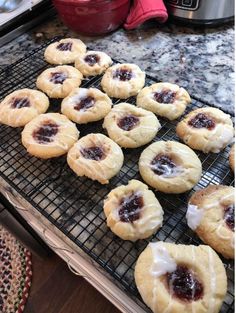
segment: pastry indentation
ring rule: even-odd
[[[166,104],[170,103],[172,104],[175,100],[176,94],[177,93],[171,90],[164,90],[160,92],[155,92],[153,95],[154,98],[157,102]]]
[[[100,61],[100,57],[96,54],[90,54],[86,56],[85,56],[84,60],[87,64],[88,63],[89,66],[93,66]]]
[[[132,193],[131,195],[123,197],[120,202],[120,203],[119,215],[120,221],[127,223],[132,223],[140,218],[140,210],[143,208],[144,204],[143,198],[141,194],[139,193]]]
[[[161,175],[169,176],[173,174],[177,166],[173,161],[171,157],[163,154],[159,154],[152,160],[151,164],[151,168],[154,173],[160,176]]]
[[[84,158],[87,159],[98,161],[99,161],[105,158],[105,154],[103,149],[101,147],[95,146],[94,147],[84,148],[80,150],[81,153]]]
[[[130,131],[131,130],[137,126],[139,122],[139,118],[131,114],[130,114],[128,115],[127,115],[120,119],[119,120],[117,124],[120,128],[126,131]]]
[[[113,74],[113,78],[116,78],[122,81],[127,81],[131,80],[131,79],[133,75],[132,70],[127,69],[123,68],[120,68],[116,70]]]
[[[94,106],[95,102],[95,99],[91,96],[86,97],[81,99],[80,100],[74,107],[74,109],[79,111],[81,110],[85,111]]]
[[[199,113],[189,121],[188,124],[189,125],[195,128],[207,128],[208,130],[212,130],[215,126],[215,122],[212,118],[207,115],[203,113]]]
[[[63,82],[67,79],[67,75],[63,72],[53,72],[55,73],[51,73],[50,83],[51,82],[55,84],[63,84]]]
[[[43,144],[53,142],[54,138],[58,132],[59,130],[59,125],[52,121],[46,121],[37,129],[33,132],[33,137],[38,143]]]
[[[202,284],[197,277],[195,273],[188,268],[187,266],[183,265],[178,265],[175,271],[166,274],[167,283],[169,291],[172,295],[183,301],[196,301],[202,298],[203,296],[204,289]]]
[[[224,220],[227,226],[233,231],[234,231],[235,223],[234,213],[235,209],[234,205],[233,204],[229,206],[224,209]]]
[[[28,98],[29,97],[24,97],[22,98],[14,98],[12,102],[11,103],[11,108],[18,109],[25,107],[30,107],[30,102]]]
[[[72,47],[72,43],[70,42],[66,42],[68,43],[59,43],[56,48],[57,49],[61,51],[71,51]]]

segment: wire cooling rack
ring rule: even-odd
[[[212,184],[234,185],[234,178],[228,163],[229,147],[219,154],[210,154],[197,153],[202,162],[203,170],[202,178],[192,191],[179,195],[167,195],[155,192],[165,212],[163,226],[157,233],[147,240],[141,240],[135,243],[119,239],[107,228],[103,211],[103,200],[112,188],[122,184],[127,184],[130,179],[141,179],[138,170],[138,160],[141,152],[145,147],[134,149],[128,149],[124,151],[125,158],[124,165],[118,175],[112,179],[108,185],[103,185],[85,178],[78,177],[68,168],[65,157],[46,160],[38,159],[29,155],[21,144],[21,128],[16,129],[0,125],[0,176],[5,180],[54,225],[76,244],[111,275],[127,293],[144,307],[146,311],[151,312],[143,303],[135,285],[133,273],[136,260],[149,241],[156,240],[187,244],[197,244],[202,243],[188,227],[185,218],[187,203],[188,199],[193,192]],[[35,88],[36,77],[45,69],[51,67],[43,59],[43,53],[45,48],[50,42],[44,45],[30,53],[24,58],[0,72],[0,100],[14,90],[27,87]],[[234,300],[233,263],[222,258],[226,269],[228,280],[228,291],[220,313],[234,313]],[[154,140],[178,140],[175,131],[176,121],[170,121],[160,118],[162,127]],[[104,132],[101,121],[81,126],[78,126],[82,136],[91,132]],[[82,87],[95,87],[100,89],[100,83],[101,77],[95,77],[83,81]],[[187,109],[186,113],[194,109],[206,106],[204,102],[192,97],[192,104]],[[49,111],[60,112],[60,100],[52,100]],[[159,80],[147,76],[146,84],[149,85]],[[126,101],[135,104],[135,98],[131,98]],[[113,99],[115,104],[121,101]]]

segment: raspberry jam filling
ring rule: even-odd
[[[151,168],[155,174],[160,175],[170,176],[171,175],[174,173],[175,169],[177,166],[172,160],[169,156],[165,155],[159,154],[152,160],[151,164]]]
[[[207,128],[208,130],[212,130],[215,126],[215,121],[211,118],[205,114],[203,113],[198,113],[197,115],[188,122],[188,126],[189,125],[195,128]]]
[[[72,47],[72,43],[70,42],[66,42],[68,43],[60,43],[59,46],[58,44],[56,48],[61,51],[71,51]]]
[[[63,82],[67,79],[67,75],[65,73],[61,72],[53,72],[55,73],[51,73],[51,74],[50,82],[53,82],[55,84],[63,84]]]
[[[234,213],[235,209],[234,205],[231,205],[227,207],[224,210],[224,219],[227,226],[228,226],[233,232],[235,227],[235,222]]]
[[[81,149],[80,151],[82,155],[85,159],[96,160],[94,161],[99,161],[105,158],[105,154],[102,148],[95,146],[94,147],[86,148]]]
[[[81,99],[79,103],[77,103],[74,107],[74,109],[79,111],[81,110],[85,111],[90,108],[94,106],[95,102],[95,100],[92,96],[88,96],[88,97]]]
[[[135,116],[130,114],[131,115],[128,115],[120,119],[117,124],[120,128],[126,131],[129,131],[135,127],[136,127],[139,122],[139,118]]]
[[[132,70],[125,69],[119,68],[121,69],[117,69],[113,74],[113,78],[116,78],[122,81],[127,81],[131,80],[131,79],[133,76]]]
[[[14,98],[11,104],[11,108],[18,109],[25,107],[30,107],[30,102],[28,98],[26,97],[22,97],[24,98]]]
[[[140,211],[144,205],[143,198],[142,196],[137,193],[133,193],[129,196],[123,197],[120,202],[119,217],[122,222],[131,223],[139,219],[140,217]]]
[[[59,125],[52,121],[46,121],[48,122],[44,122],[37,130],[34,130],[33,135],[33,137],[38,143],[43,144],[53,142],[55,135],[58,133],[59,129]]]
[[[163,104],[172,103],[175,101],[176,94],[177,93],[170,90],[164,90],[160,92],[155,92],[153,96],[155,100],[156,101],[160,103],[165,103]]]
[[[203,286],[199,280],[197,279],[196,275],[185,266],[178,265],[176,270],[173,272],[167,274],[166,276],[168,288],[171,294],[183,301],[196,301],[202,298],[203,296]]]
[[[100,57],[98,55],[94,54],[90,54],[88,55],[84,58],[84,61],[89,64],[89,66],[93,66],[100,61]]]

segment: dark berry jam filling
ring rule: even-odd
[[[95,99],[93,97],[89,96],[88,97],[81,99],[79,103],[77,103],[74,107],[74,109],[80,111],[80,110],[84,110],[84,111],[94,106],[95,102]]]
[[[211,118],[205,114],[203,113],[199,113],[187,123],[194,128],[207,128],[208,130],[212,130],[215,126],[215,121]]]
[[[49,122],[44,122],[38,129],[33,132],[33,138],[39,143],[43,144],[53,142],[55,135],[58,133],[59,129],[59,125],[55,123],[52,121],[47,121]]]
[[[166,104],[169,103],[173,103],[175,100],[176,94],[177,93],[170,90],[164,90],[160,92],[155,92],[153,96],[154,96],[155,101],[157,101],[157,102]]]
[[[89,66],[93,66],[100,61],[100,57],[98,55],[94,54],[90,54],[88,55],[84,58],[84,61],[89,64]]]
[[[152,160],[151,164],[151,168],[155,174],[160,175],[165,175],[167,176],[173,174],[174,170],[176,167],[176,165],[169,156],[165,155],[159,154]]]
[[[131,223],[139,219],[140,217],[140,211],[144,205],[143,198],[142,196],[136,193],[132,193],[131,195],[126,197],[122,198],[120,202],[119,217],[122,222]]]
[[[179,265],[175,271],[167,274],[167,283],[170,293],[181,300],[186,301],[196,301],[202,298],[204,289],[202,284],[192,272],[185,266],[181,266]]]
[[[98,161],[99,161],[105,158],[105,154],[102,148],[95,146],[94,147],[86,148],[84,148],[80,151],[83,157],[87,159]]]
[[[113,78],[117,78],[122,81],[127,81],[131,80],[131,79],[133,75],[132,70],[124,69],[120,68],[122,69],[117,69],[113,74]]]
[[[117,124],[120,128],[126,131],[129,131],[135,127],[136,127],[139,122],[139,118],[133,115],[128,115],[124,117],[119,120]]]
[[[30,107],[30,102],[28,98],[26,97],[22,97],[24,98],[14,98],[11,104],[11,108],[18,109],[25,107]]]
[[[50,82],[53,82],[55,84],[63,84],[63,82],[67,79],[67,75],[65,73],[61,72],[53,72],[55,73],[51,73],[51,74]]]
[[[60,43],[59,46],[58,44],[56,48],[61,51],[71,51],[72,47],[72,43],[70,42],[66,42],[68,43]]]
[[[234,213],[235,209],[234,205],[231,205],[227,207],[224,210],[224,219],[227,226],[233,231],[234,231],[235,225],[235,220]]]

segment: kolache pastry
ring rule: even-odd
[[[186,215],[188,226],[197,233],[202,240],[226,258],[234,258],[234,198],[235,190],[233,187],[220,185],[211,185],[194,193],[190,199],[188,205],[187,213]]]
[[[85,176],[93,180],[96,180],[102,184],[106,184],[109,183],[109,179],[116,175],[120,170],[123,164],[124,158],[123,153],[120,147],[108,137],[102,134],[96,133],[91,133],[81,138],[69,151],[67,156],[67,160],[68,164],[73,171],[79,176]]]
[[[65,115],[71,120],[79,124],[83,124],[100,120],[104,118],[108,114],[111,109],[112,103],[111,99],[105,94],[99,90],[95,88],[88,88],[90,89],[82,88],[75,88],[67,97],[63,99],[61,106],[61,112]]]
[[[106,53],[98,51],[88,51],[87,53],[76,58],[75,63],[75,67],[85,76],[94,76],[99,75],[105,72],[107,68],[111,66],[113,62],[112,60]]]
[[[220,309],[227,290],[227,279],[224,265],[218,256],[211,247],[204,245],[195,246],[169,243],[161,242],[150,243],[138,258],[135,268],[135,282],[143,300],[151,309],[155,313],[218,313]]]
[[[203,108],[197,109],[191,112],[181,121],[177,124],[176,132],[179,137],[189,146],[194,149],[202,151],[205,153],[212,152],[217,153],[224,149],[227,145],[231,143],[234,136],[234,131],[233,124],[229,115],[218,109],[210,107]]]
[[[233,144],[230,150],[229,159],[229,163],[231,168],[234,173],[235,169],[235,144]]]
[[[76,58],[81,55],[84,55],[86,52],[86,46],[80,39],[70,38],[65,38],[67,39],[62,39],[49,45],[46,49],[44,55],[45,60],[49,63],[52,64],[56,64],[60,65],[74,63]]]
[[[15,127],[25,126],[27,123],[40,114],[46,112],[49,106],[49,100],[47,96],[43,93],[37,90],[34,90],[26,88],[24,89],[16,90],[5,97],[0,104],[0,123]]]
[[[74,124],[65,116],[61,114],[57,113],[46,113],[38,116],[29,122],[24,128],[22,132],[22,142],[24,146],[31,155],[41,158],[46,159],[60,156],[66,153],[79,138],[79,132]]]
[[[152,191],[148,189],[148,186],[137,180],[131,180],[128,184],[117,187],[110,192],[104,202],[104,212],[107,219],[107,225],[115,234],[124,240],[128,240],[135,241],[139,239],[143,239],[148,237],[155,233],[162,225],[163,217],[163,211],[159,202]]]
[[[170,120],[174,120],[183,114],[185,110],[187,105],[191,103],[191,99],[187,91],[183,88],[182,88],[175,84],[167,83],[157,83],[150,86],[146,87],[140,91],[137,97],[137,106],[153,112],[158,115],[166,118]]]
[[[151,112],[127,103],[120,103],[115,105],[109,113],[104,120],[103,127],[107,130],[109,137],[117,143],[122,147],[129,148],[135,148],[146,144],[152,140],[156,135],[161,126],[158,120],[155,115]]]
[[[49,68],[42,72],[38,77],[36,83],[37,88],[41,90],[47,94],[51,98],[64,98],[69,95],[72,90],[80,86],[83,76],[78,70],[71,66],[67,65],[58,66],[53,68]]]
[[[137,65],[125,63],[126,64],[117,64],[107,69],[101,81],[101,85],[104,91],[111,97],[119,98],[124,99],[137,95],[138,93],[143,87],[145,83],[145,73]]]
[[[197,184],[201,177],[202,169],[201,162],[195,152],[185,145],[174,141],[158,141],[148,146],[142,153],[139,160],[139,170],[142,177],[145,182],[157,190],[166,193],[176,193],[176,194],[185,192],[193,188],[193,186]]]

